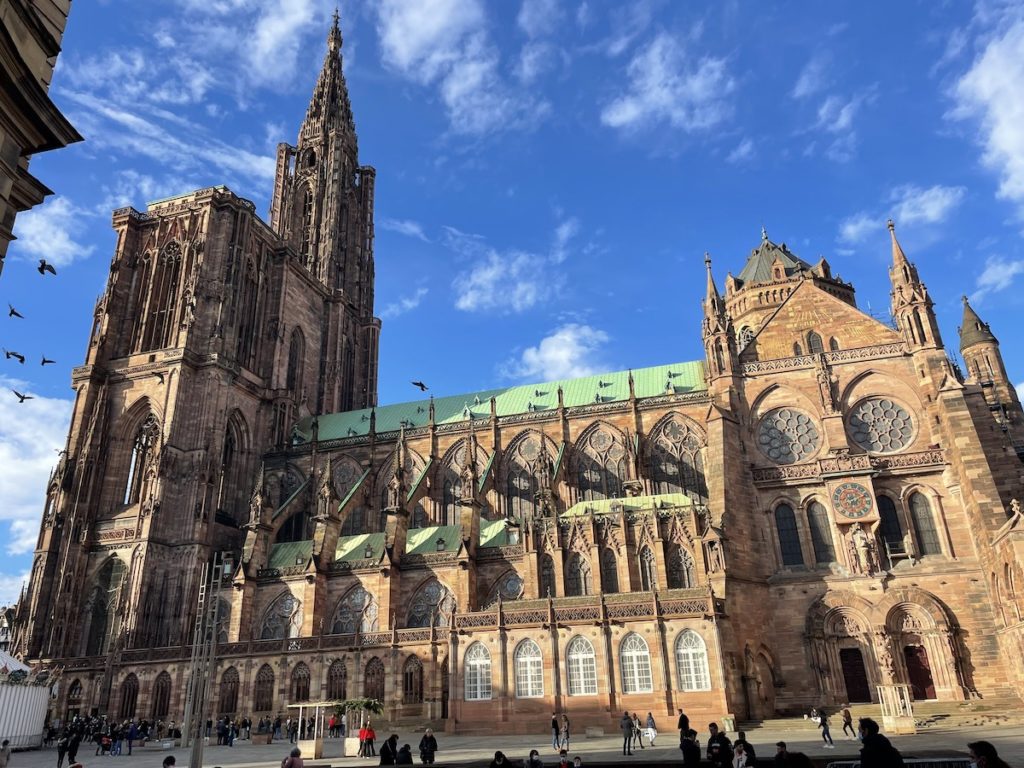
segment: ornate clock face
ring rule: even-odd
[[[836,487],[832,494],[833,507],[841,514],[849,518],[861,518],[869,514],[873,504],[871,496],[867,488],[859,483],[847,482]]]

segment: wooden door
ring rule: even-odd
[[[859,648],[844,648],[839,651],[840,661],[849,703],[869,703],[872,699],[862,653]]]
[[[914,700],[928,700],[936,698],[934,683],[930,667],[930,663],[926,649],[922,646],[913,645],[904,647],[904,656],[912,695]]]

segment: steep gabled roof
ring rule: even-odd
[[[777,259],[783,264],[787,278],[801,271],[810,271],[813,266],[789,251],[785,243],[777,244],[768,239],[767,233],[762,230],[762,240],[759,246],[752,251],[745,266],[736,279],[738,286],[749,284],[769,282],[773,281],[772,266]]]
[[[960,337],[960,347],[962,351],[976,344],[984,342],[997,342],[996,338],[992,333],[988,324],[981,320],[970,304],[967,297],[963,295],[962,299],[964,307],[961,325],[959,329]]]

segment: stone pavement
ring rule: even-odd
[[[1012,766],[1024,766],[1024,725],[983,728],[930,729],[913,736],[896,736],[891,739],[905,757],[920,753],[966,754],[966,742],[983,739],[993,742],[1002,757]],[[558,761],[546,734],[533,738],[525,736],[455,735],[438,734],[439,747],[438,764],[458,763],[487,766],[497,749],[514,759],[523,759],[533,747],[539,750],[546,764],[553,765]],[[747,736],[760,758],[769,758],[775,753],[775,741],[785,740],[791,751],[801,751],[816,759],[858,759],[859,743],[834,735],[836,748],[829,750],[822,747],[819,733],[812,723],[794,720],[788,724],[748,729]],[[637,751],[632,758],[621,757],[621,737],[581,738],[573,743],[570,755],[581,755],[585,766],[589,761],[618,759],[623,763],[678,763],[680,759],[677,731],[661,733],[655,747]],[[206,746],[203,765],[207,768],[277,768],[291,746],[286,742],[257,746],[238,741],[234,747]],[[132,756],[100,757],[94,755],[95,748],[84,744],[77,758],[86,768],[140,768],[159,767],[167,753],[175,755],[178,768],[188,768],[189,750],[180,748],[165,751],[154,748],[137,748]],[[50,748],[16,753],[12,758],[9,768],[56,768],[56,750]],[[324,759],[309,762],[318,765],[344,766],[377,765],[378,759],[340,758],[340,740],[327,740]],[[399,745],[410,743],[418,765],[417,746],[421,733],[399,733]]]

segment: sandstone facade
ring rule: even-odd
[[[296,147],[281,146],[270,227],[242,199],[220,187],[113,214],[118,241],[106,292],[97,307],[87,363],[73,372],[77,398],[67,452],[52,479],[29,591],[19,608],[16,648],[26,658],[65,665],[54,717],[89,711],[181,720],[199,575],[218,551],[237,566],[223,589],[212,714],[274,714],[297,702],[367,696],[383,700],[389,721],[448,728],[545,731],[551,711],[569,711],[576,724],[614,725],[621,710],[654,713],[664,725],[682,707],[693,717],[762,718],[774,713],[877,699],[877,684],[907,683],[920,700],[1020,695],[1024,681],[1021,581],[1024,529],[1016,504],[1024,477],[1024,420],[991,331],[966,303],[961,335],[967,378],[948,359],[927,290],[891,231],[893,326],[857,309],[853,286],[763,236],[721,295],[708,262],[700,361],[376,407],[377,320],[373,317],[372,169],[359,164],[335,25],[325,65]]]

